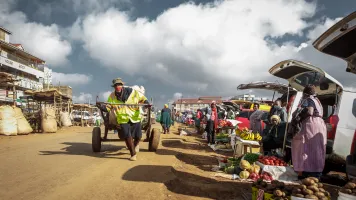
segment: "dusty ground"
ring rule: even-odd
[[[26,136],[0,137],[0,200],[12,199],[14,200],[23,199],[29,200],[36,199],[54,200],[59,199],[78,199],[82,200],[89,199],[180,199],[251,199],[249,185],[214,177],[215,172],[211,172],[212,165],[216,164],[215,153],[202,143],[199,137],[189,136],[181,137],[177,135],[177,124],[171,134],[162,136],[160,149],[156,153],[148,152],[147,143],[141,143],[141,151],[136,162],[129,161],[129,152],[124,147],[124,142],[118,142],[104,143],[101,153],[93,153],[91,147],[91,128],[71,127],[60,131],[54,134],[33,134]],[[110,138],[118,138],[111,131]]]

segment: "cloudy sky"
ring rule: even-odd
[[[232,96],[243,93],[235,90],[238,84],[261,80],[273,81],[278,79],[268,74],[268,69],[279,61],[286,59],[295,59],[311,63],[324,69],[347,87],[356,87],[353,75],[345,72],[346,66],[345,62],[323,54],[312,48],[311,43],[325,30],[343,17],[354,11],[356,0],[321,0],[317,1],[307,0],[237,0],[215,1],[198,0],[194,1],[172,0],[6,0],[0,0],[0,25],[13,32],[11,43],[21,43],[26,50],[47,61],[48,66],[54,70],[54,84],[71,85],[77,102],[92,100],[98,95],[103,100],[110,90],[110,83],[113,78],[120,77],[129,85],[144,85],[147,97],[153,97],[160,105],[181,94],[185,97],[194,97],[204,95]]]

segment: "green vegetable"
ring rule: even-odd
[[[251,153],[247,153],[246,155],[245,153],[244,160],[245,160],[249,162],[251,164],[256,163],[254,162],[258,161],[259,157],[259,154]]]
[[[234,174],[235,168],[235,166],[229,166],[231,167],[226,167],[225,169],[225,173],[230,174]]]

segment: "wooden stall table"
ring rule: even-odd
[[[247,153],[254,153],[256,152],[253,152],[253,149],[259,149],[258,154],[260,151],[261,146],[260,143],[258,141],[244,140],[237,136],[232,136],[231,139],[231,144],[234,148],[234,156],[237,157],[238,157]],[[248,152],[248,147],[250,151]]]

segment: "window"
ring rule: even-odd
[[[5,40],[5,32],[1,30],[0,31],[0,40],[6,41]]]
[[[356,99],[354,99],[352,109],[352,113],[356,118]]]
[[[326,84],[330,84],[333,83],[332,81],[322,76],[320,73],[316,72],[307,72],[300,75],[295,78],[295,82],[302,86],[305,86],[309,84],[312,84],[316,86],[320,86],[320,83]]]

